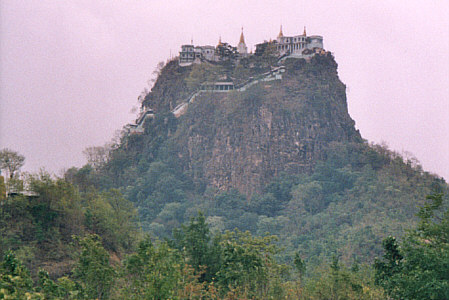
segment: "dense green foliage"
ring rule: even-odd
[[[79,254],[78,260],[73,270],[73,276],[79,283],[80,289],[83,293],[85,298],[92,299],[105,299],[109,298],[110,292],[114,279],[114,269],[110,266],[109,259],[109,254],[102,246],[96,235],[88,236],[82,239],[77,239],[77,241],[80,245],[81,251]]]
[[[354,270],[350,272],[337,262],[321,267],[333,269],[330,278],[323,270],[322,278],[313,278],[308,281],[303,282],[300,275],[288,266],[277,262],[275,255],[281,250],[274,244],[275,236],[254,237],[248,232],[235,231],[212,235],[201,213],[177,232],[175,239],[168,242],[152,241],[147,237],[139,242],[134,253],[115,263],[111,252],[106,251],[98,235],[87,235],[83,237],[75,237],[74,247],[77,249],[71,272],[54,280],[45,270],[39,270],[37,277],[34,281],[28,270],[11,251],[5,253],[0,269],[0,296],[6,299],[239,299],[296,299],[300,297],[306,297],[311,299],[342,295],[348,299],[381,299],[382,291],[374,286],[370,276],[364,271]],[[192,241],[193,245],[179,249],[187,241]]]
[[[110,174],[116,178],[124,175],[122,189],[127,197],[137,206],[143,228],[160,237],[170,237],[173,230],[201,210],[205,212],[205,217],[212,230],[220,232],[236,228],[257,235],[268,233],[278,235],[283,246],[287,250],[284,255],[285,260],[290,260],[298,250],[306,257],[306,261],[316,264],[325,257],[330,258],[334,254],[340,255],[345,264],[357,259],[364,262],[371,262],[372,258],[381,254],[381,241],[388,234],[402,235],[405,229],[414,224],[418,205],[423,203],[424,196],[436,189],[447,189],[444,181],[421,170],[419,165],[411,160],[407,160],[383,146],[353,143],[349,144],[335,143],[326,151],[324,161],[318,162],[312,174],[281,174],[265,186],[263,190],[249,198],[235,190],[219,191],[206,186],[204,182],[193,180],[190,174],[182,171],[178,157],[169,155],[171,146],[168,134],[171,121],[176,127],[176,120],[166,116],[166,121],[157,118],[148,125],[152,134],[134,137],[150,147],[144,147],[141,153],[124,152],[128,155],[127,163],[140,158],[135,167],[131,164],[122,175]],[[113,158],[103,169],[109,171],[116,162]],[[156,144],[155,140],[165,136],[166,142],[160,141]],[[96,176],[109,176],[99,172]],[[95,176],[92,170],[90,176]]]
[[[383,259],[375,261],[376,282],[383,287],[389,295],[395,299],[449,299],[449,208],[443,206],[443,194],[435,194],[427,197],[430,202],[421,208],[418,215],[420,219],[417,228],[407,233],[401,245],[391,236],[384,240],[383,244],[385,253]]]
[[[294,256],[279,246],[278,237],[265,233],[252,234],[248,231],[226,230],[223,219],[233,219],[226,207],[233,211],[247,201],[236,192],[221,193],[216,197],[227,206],[216,205],[215,216],[206,218],[203,213],[198,213],[186,223],[175,227],[173,236],[166,241],[140,237],[135,228],[136,222],[131,204],[116,190],[101,192],[89,189],[85,193],[63,179],[52,179],[46,174],[27,178],[26,184],[33,193],[8,196],[2,206],[2,214],[9,223],[2,223],[2,261],[0,267],[0,297],[8,299],[242,299],[385,299],[382,286],[393,299],[442,299],[447,297],[449,279],[447,275],[449,251],[447,240],[449,214],[442,193],[427,198],[433,201],[424,205],[419,212],[420,221],[416,229],[408,233],[401,248],[391,237],[384,242],[385,252],[384,259],[375,262],[376,278],[370,266],[354,260],[350,269],[336,255],[319,263],[304,260],[304,253],[296,251]],[[265,194],[272,194],[271,198],[288,198],[287,204],[296,196],[290,192],[306,181],[307,177],[298,178],[285,175],[267,186]],[[246,204],[241,212],[263,209],[259,201],[257,205]],[[281,208],[265,219],[278,217],[285,207]],[[59,264],[65,264],[65,269],[54,268]],[[381,287],[374,285],[375,278]]]
[[[119,256],[131,250],[135,239],[134,235],[139,235],[136,211],[132,203],[124,198],[118,190],[113,189],[99,192],[90,187],[88,192],[80,193],[78,188],[63,179],[53,179],[49,174],[43,173],[38,175],[31,175],[24,181],[32,193],[26,191],[12,194],[1,203],[0,210],[0,255],[4,255],[9,250],[14,250],[19,258],[28,265],[32,272],[36,272],[38,268],[45,265],[52,274],[61,275],[66,273],[71,268],[67,263],[73,259],[72,236],[82,236],[89,233],[100,235],[107,250],[116,252]]]
[[[449,279],[447,271],[449,266],[448,228],[449,220],[448,203],[443,203],[442,193],[427,197],[432,201],[421,208],[419,213],[420,221],[416,229],[409,231],[401,246],[391,236],[384,241],[385,255],[375,263],[375,277],[370,267],[356,262],[348,269],[335,255],[329,263],[319,264],[312,275],[302,278],[306,266],[298,254],[293,261],[294,268],[277,262],[276,256],[281,250],[274,243],[277,237],[271,236],[254,237],[248,232],[228,231],[223,234],[212,234],[201,213],[176,231],[175,239],[168,242],[151,241],[148,237],[139,242],[135,252],[114,263],[110,252],[106,251],[97,235],[87,235],[82,238],[76,237],[74,246],[77,250],[70,275],[53,280],[45,270],[40,270],[34,280],[28,270],[12,251],[5,252],[0,268],[0,296],[5,299],[185,299],[340,299],[385,299],[384,291],[374,285],[374,279],[394,299],[447,299],[449,289]]]

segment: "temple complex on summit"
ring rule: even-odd
[[[202,46],[195,46],[192,42],[181,46],[181,50],[179,54],[178,61],[181,67],[207,62],[238,61],[253,55],[260,56],[270,48],[270,55],[277,55],[279,62],[286,58],[309,58],[317,54],[319,55],[328,53],[323,48],[323,37],[316,35],[307,36],[305,27],[302,35],[285,36],[281,26],[279,34],[275,40],[265,41],[256,45],[255,53],[248,53],[248,48],[246,44],[242,27],[242,30],[239,41],[236,47],[222,41],[220,36],[217,46],[206,45]],[[281,80],[285,70],[285,66],[280,65],[272,68],[267,72],[250,78],[246,81],[237,85],[234,82],[232,78],[222,78],[221,80],[210,82],[203,82],[196,92],[183,101],[171,111],[177,118],[185,113],[189,104],[194,101],[197,96],[203,92],[212,93],[225,93],[234,91],[241,92],[260,82],[266,82],[276,80]],[[146,108],[140,112],[139,116],[133,124],[127,124],[124,128],[128,134],[142,134],[145,130],[143,126],[146,120],[155,118],[155,112],[150,108]]]
[[[227,43],[223,43],[220,36],[219,43],[215,46],[208,45],[202,46],[195,46],[192,42],[181,46],[181,50],[179,54],[179,65],[184,66],[201,63],[205,61],[214,62],[229,60],[238,60],[254,54],[248,52],[248,47],[246,45],[242,27],[242,31],[236,48]],[[302,35],[284,36],[281,24],[280,32],[275,40],[265,41],[256,45],[255,55],[262,53],[268,46],[272,46],[276,51],[278,56],[281,58],[291,57],[296,58],[307,58],[319,53],[324,53],[323,37],[318,35],[307,36],[305,26]]]

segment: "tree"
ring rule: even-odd
[[[189,75],[185,80],[187,85],[191,90],[195,90],[199,88],[203,83],[209,82],[213,82],[219,79],[222,75],[224,71],[222,67],[218,65],[202,64],[194,64]]]
[[[355,299],[359,300],[364,299],[368,300],[381,299],[386,299],[381,288],[375,286],[372,277],[371,270],[368,266],[364,265],[357,271],[352,271],[339,261],[338,257],[334,255],[331,262],[319,265],[314,271],[314,274],[306,280],[304,288],[303,299]]]
[[[4,177],[0,175],[0,203],[6,199],[6,187]]]
[[[259,62],[262,66],[270,66],[274,65],[277,61],[279,56],[279,52],[276,50],[276,46],[275,43],[270,41],[271,42],[266,42],[256,45],[255,57],[258,58]]]
[[[288,204],[288,208],[291,212],[298,213],[298,212],[302,213],[306,212],[312,214],[317,213],[321,211],[325,208],[323,193],[323,189],[321,183],[317,181],[313,181],[302,184],[299,184],[293,188],[293,196],[292,200]]]
[[[114,282],[115,270],[109,263],[109,253],[105,250],[101,244],[100,238],[96,235],[89,235],[83,238],[75,237],[75,239],[81,248],[77,262],[73,271],[73,275],[78,284],[79,284],[87,299],[108,299],[110,293]]]
[[[248,78],[250,75],[250,71],[248,67],[243,65],[244,64],[240,63],[236,65],[233,71],[233,76],[238,83],[241,83],[248,79]]]
[[[38,285],[36,289],[40,294],[43,294],[45,299],[78,299],[81,294],[81,291],[77,290],[77,287],[75,283],[67,277],[63,277],[59,278],[56,282],[51,279],[49,273],[44,270],[39,270],[38,275]]]
[[[83,216],[82,205],[80,196],[75,187],[68,182],[62,179],[53,179],[49,173],[42,172],[38,174],[29,175],[27,182],[30,189],[38,195],[31,201],[27,202],[27,208],[32,216],[35,232],[26,232],[43,244],[41,246],[48,245],[61,239],[67,243],[71,241],[72,235],[79,235],[83,230],[82,226]],[[63,247],[58,247],[59,250]]]
[[[225,61],[231,60],[235,58],[238,55],[237,48],[232,46],[227,43],[220,43],[216,48],[216,54],[219,56],[220,60]]]
[[[127,251],[131,249],[135,238],[138,234],[137,229],[137,213],[132,202],[124,198],[120,191],[116,189],[111,189],[98,194],[92,193],[85,211],[85,225],[89,231],[102,236],[103,245],[108,249],[116,252]]]
[[[175,294],[175,290],[179,287],[181,278],[182,261],[178,252],[167,245],[167,243],[162,243],[155,246],[148,237],[138,245],[137,253],[128,256],[124,263],[124,277],[126,281],[126,285],[122,291],[123,298],[130,299],[172,299]]]
[[[296,251],[295,256],[293,263],[296,270],[300,279],[305,275],[306,269],[306,265],[304,261],[300,256],[299,252],[297,252]]]
[[[228,231],[220,237],[221,241],[222,255],[220,268],[217,274],[217,282],[223,290],[236,291],[239,296],[241,294],[249,298],[262,299],[270,298],[269,293],[277,288],[280,282],[280,274],[285,270],[285,266],[277,264],[274,257],[279,251],[279,248],[273,243],[277,240],[276,236],[253,237],[249,232],[243,232],[236,230],[232,232]],[[276,295],[280,298],[281,295]]]
[[[90,165],[97,171],[107,163],[109,158],[109,155],[112,149],[111,145],[106,144],[105,146],[95,146],[86,148],[83,152],[83,153],[86,157],[88,164]]]
[[[0,265],[0,299],[44,299],[39,294],[34,292],[32,279],[28,270],[16,257],[12,251],[8,251],[5,255],[3,260]]]
[[[218,244],[212,241],[208,224],[206,224],[204,215],[200,212],[199,212],[197,217],[191,218],[189,225],[182,225],[180,230],[174,230],[175,242],[179,249],[183,249],[190,265],[193,267],[198,274],[204,271],[200,277],[200,281],[211,281],[217,271],[220,260],[220,250]]]
[[[389,237],[383,242],[385,254],[382,259],[377,259],[374,266],[376,271],[376,283],[384,288],[390,297],[397,299],[449,299],[449,209],[443,205],[443,194],[435,194],[425,197],[430,201],[421,208],[418,214],[420,220],[416,229],[410,231],[400,246],[393,237]]]
[[[263,60],[270,66],[271,66],[275,65],[278,59],[278,56],[279,54],[274,43],[271,42],[270,44],[269,42],[265,50],[262,55]]]
[[[6,148],[0,151],[0,169],[2,170],[6,170],[9,176],[9,179],[13,179],[22,166],[24,165],[25,157],[17,152],[14,151],[7,148]]]

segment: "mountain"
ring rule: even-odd
[[[416,221],[415,214],[427,195],[434,191],[447,191],[447,185],[443,179],[424,171],[416,160],[404,158],[386,147],[367,143],[356,129],[347,109],[345,86],[338,77],[337,64],[330,53],[325,52],[306,59],[288,59],[279,61],[271,54],[254,55],[239,61],[206,62],[181,67],[176,60],[169,61],[161,70],[153,88],[142,100],[142,114],[135,125],[129,126],[105,160],[88,165],[71,175],[72,182],[82,187],[93,185],[100,189],[118,188],[137,206],[142,227],[153,234],[162,237],[169,237],[173,229],[185,222],[199,211],[203,211],[212,230],[221,231],[237,228],[261,235],[268,233],[278,235],[282,246],[286,249],[284,259],[289,260],[298,250],[312,263],[333,255],[342,256],[345,262],[359,261],[372,261],[373,257],[381,254],[381,240],[390,234],[400,235]]]
[[[142,110],[135,123],[126,125],[119,139],[107,146],[86,148],[88,164],[81,168],[71,168],[59,179],[44,172],[18,176],[24,157],[6,148],[0,155],[3,169],[18,163],[6,182],[0,175],[0,254],[0,298],[98,299],[183,298],[319,299],[323,298],[384,299],[386,294],[395,298],[421,299],[427,295],[443,299],[447,293],[447,209],[449,187],[442,178],[424,171],[415,158],[405,158],[382,145],[370,144],[362,138],[348,112],[344,85],[338,78],[337,65],[332,55],[322,49],[307,51],[309,59],[280,57],[271,51],[268,41],[264,51],[240,58],[228,44],[224,49],[229,58],[206,61],[186,51],[192,61],[180,65],[176,59],[159,66],[157,79],[151,91],[142,98]]]
[[[310,173],[316,161],[322,159],[326,148],[333,142],[362,142],[360,135],[354,128],[354,122],[348,114],[345,92],[345,85],[338,79],[336,63],[330,54],[326,56],[315,56],[308,63],[303,59],[293,59],[285,64],[286,68],[281,80],[276,80],[255,84],[245,91],[234,91],[226,93],[209,92],[201,93],[189,107],[187,112],[178,119],[178,127],[171,139],[177,146],[175,152],[181,159],[183,170],[192,173],[195,180],[204,180],[206,184],[222,190],[233,188],[248,196],[258,191],[275,177],[284,172],[291,174],[302,173]],[[159,110],[175,106],[178,102],[171,103],[169,99],[180,99],[184,95],[178,90],[180,80],[188,74],[183,67],[177,66],[177,61],[171,61],[147,98],[156,100],[143,103]],[[177,75],[172,76],[165,74],[169,72]]]

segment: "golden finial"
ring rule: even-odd
[[[306,27],[304,25],[304,28],[303,35],[306,36]]]
[[[283,37],[282,25],[280,25],[280,31],[278,35],[278,37]]]
[[[217,46],[221,46],[222,45],[221,36],[221,34],[219,37],[219,41]]]
[[[239,44],[245,44],[244,36],[243,31],[243,25],[241,29],[242,30],[240,38]]]

